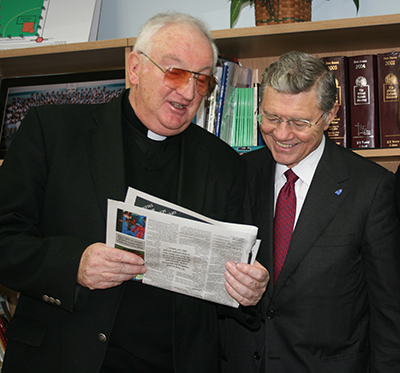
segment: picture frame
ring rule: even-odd
[[[0,139],[0,159],[4,159],[5,156],[14,136],[17,131],[22,120],[31,107],[49,104],[68,104],[101,103],[110,101],[119,96],[126,87],[125,74],[125,70],[113,70],[109,71],[101,71],[82,73],[21,77],[2,78],[0,88],[0,110],[1,116]]]

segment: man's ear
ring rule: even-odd
[[[128,82],[129,80],[130,86],[134,86],[138,84],[138,69],[140,61],[139,58],[139,54],[136,52],[131,52],[128,57],[127,64],[127,69],[126,73]]]
[[[324,127],[325,132],[329,127],[330,123],[332,122],[336,115],[338,110],[339,110],[339,105],[336,101],[334,105],[334,106],[328,113],[327,120]]]

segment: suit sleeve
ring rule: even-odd
[[[370,307],[370,335],[372,372],[398,372],[400,365],[400,254],[400,226],[394,201],[394,185],[392,173],[385,173],[378,184],[367,218],[362,252],[365,269]]]
[[[24,120],[13,141],[3,164],[0,169],[0,282],[8,287],[40,300],[44,294],[62,301],[61,307],[72,311],[74,302],[77,271],[82,253],[90,242],[73,237],[50,235],[43,232],[41,225],[43,207],[45,199],[50,200],[52,196],[48,196],[47,184],[51,160],[49,152],[49,142],[44,133],[37,109],[32,109]]]

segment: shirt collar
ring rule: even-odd
[[[326,140],[324,135],[318,147],[305,158],[292,168],[293,172],[298,176],[300,180],[310,185],[314,174],[318,164],[322,156],[324,149]],[[286,181],[284,174],[289,168],[285,165],[277,163],[275,173],[275,181],[276,181],[283,177]]]

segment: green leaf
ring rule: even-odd
[[[243,4],[249,1],[250,0],[231,0],[231,4],[230,13],[231,16],[230,21],[230,28],[232,28],[237,19],[240,12],[241,8]],[[355,0],[353,1],[357,1],[359,0]]]
[[[356,7],[357,12],[358,14],[359,8],[359,0],[353,0],[354,3]]]

